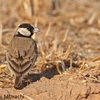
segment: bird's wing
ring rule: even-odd
[[[28,39],[22,38],[14,38],[11,42],[9,46],[8,53],[7,52],[7,57],[8,63],[10,68],[9,69],[13,71],[15,73],[20,75],[28,73],[29,71],[33,66],[37,58],[37,47],[35,41],[29,38],[30,39],[26,38]]]

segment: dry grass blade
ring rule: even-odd
[[[2,24],[0,22],[0,44],[2,44]]]
[[[69,69],[71,70],[73,68],[72,64],[73,62],[72,55],[70,58],[70,65]]]
[[[49,25],[45,34],[45,36],[48,36],[51,28],[51,23],[49,23]]]
[[[35,27],[39,26],[38,25],[38,19],[36,19],[35,22]]]
[[[63,42],[65,42],[67,39],[69,31],[70,31],[69,28],[68,28],[65,33],[65,35],[62,41]]]
[[[39,0],[34,0],[34,14],[36,14],[37,13],[39,9],[38,4],[39,4]]]
[[[17,2],[14,6],[14,9],[18,10],[23,3],[23,0],[17,0]],[[15,13],[16,13],[16,12],[15,11]]]
[[[86,64],[90,67],[95,67],[100,68],[100,61],[94,61],[96,62],[90,61],[86,62]]]
[[[2,31],[3,35],[7,33],[14,32],[14,30],[12,29],[3,29]]]
[[[59,67],[59,63],[57,61],[56,66],[57,70],[59,74],[62,74]]]
[[[98,61],[96,60],[100,60],[100,56],[96,56],[98,57],[94,57],[94,58],[90,60],[93,62]]]
[[[64,73],[66,70],[65,68],[66,66],[63,60],[59,61],[56,61],[56,67],[59,74],[62,74],[61,70],[60,72],[60,67],[61,67]],[[60,65],[60,64],[61,64],[62,65]]]
[[[34,9],[33,6],[34,8],[33,0],[30,0],[31,12],[32,17],[34,13]]]
[[[86,64],[86,60],[84,60],[81,65],[79,70],[83,70],[87,68],[89,66]]]
[[[42,56],[43,62],[46,63],[46,55],[42,47],[40,47],[40,49]]]
[[[47,59],[51,57],[52,53],[51,53],[47,55],[46,58]]]
[[[24,1],[24,3],[23,3],[25,11],[29,18],[30,17],[31,18],[32,17],[31,8],[28,4],[28,3]]]
[[[67,50],[64,54],[64,56],[65,54],[64,59],[68,59],[68,57],[70,54],[72,49],[72,45],[69,45]]]
[[[53,49],[56,53],[57,50],[57,47],[59,43],[59,41],[58,37],[55,36],[54,45],[53,44]]]
[[[64,72],[66,69],[65,70],[65,65],[64,61],[61,61],[61,66]]]
[[[97,15],[96,11],[95,13],[93,13],[88,21],[88,25],[92,25],[95,20],[97,16]]]
[[[6,64],[2,64],[1,66],[0,64],[0,68],[4,68],[8,66]]]

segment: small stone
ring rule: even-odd
[[[82,83],[86,83],[88,81],[84,80],[83,79]]]

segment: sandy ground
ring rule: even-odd
[[[6,98],[5,100],[7,99],[16,100],[19,98],[21,100],[21,99],[24,100],[99,100],[100,98],[100,72],[99,68],[91,68],[91,70],[83,71],[77,73],[71,74],[73,73],[69,72],[63,75],[56,75],[53,77],[49,79],[50,78],[45,78],[50,76],[48,75],[53,73],[51,72],[55,70],[56,69],[51,69],[51,71],[40,74],[30,74],[32,82],[24,88],[21,90],[15,90],[12,85],[12,87],[4,88],[5,89],[0,89],[0,93],[2,98]],[[33,77],[33,81],[32,79]]]

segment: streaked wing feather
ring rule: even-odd
[[[19,74],[17,73],[21,74],[24,74],[28,72],[33,66],[37,58],[37,49],[36,45],[34,41],[30,39],[31,40],[26,40],[22,38],[16,39],[16,38],[12,40],[9,46],[9,53],[7,59],[8,57],[8,62],[10,67],[13,72]]]

